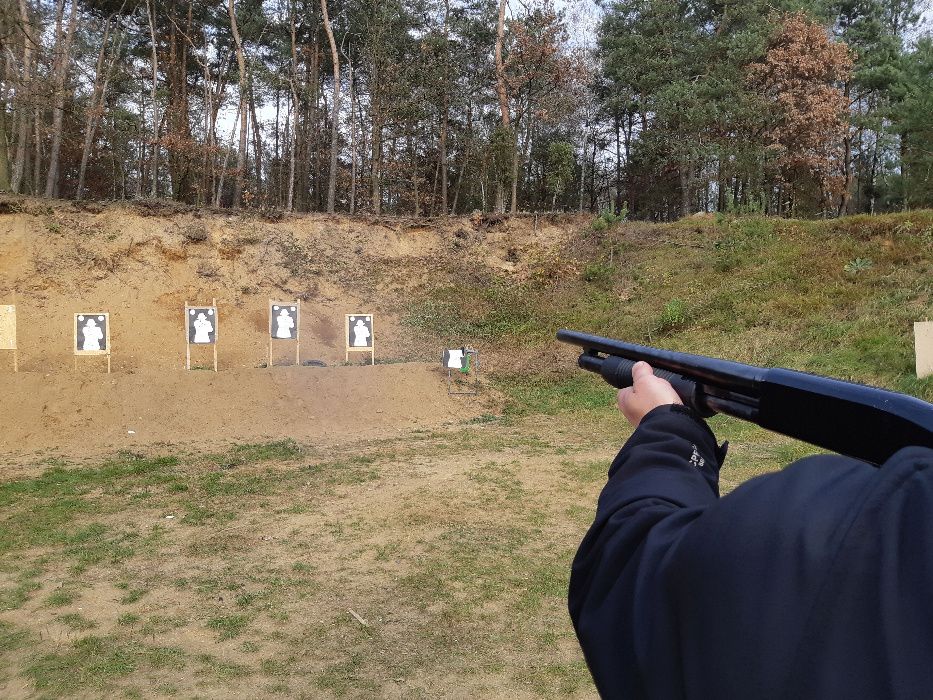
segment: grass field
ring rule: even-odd
[[[933,381],[913,378],[911,323],[933,312],[933,212],[914,214],[827,222],[789,222],[758,218],[685,220],[668,226],[614,225],[584,231],[568,250],[533,263],[524,279],[491,277],[481,283],[445,284],[409,301],[407,328],[438,343],[469,338],[496,349],[491,388],[505,397],[501,411],[433,432],[420,430],[328,450],[289,441],[236,446],[212,455],[170,445],[93,462],[47,460],[19,467],[0,486],[0,698],[118,697],[251,698],[594,698],[593,688],[565,609],[571,557],[590,523],[609,462],[629,431],[613,407],[613,391],[574,368],[570,351],[554,349],[551,333],[560,326],[759,364],[778,364],[883,385],[933,400]],[[719,416],[711,421],[719,439],[732,443],[721,481],[722,492],[812,452],[810,447]]]
[[[336,458],[288,441],[235,447],[219,455],[167,450],[147,455],[125,454],[94,464],[46,463],[40,476],[0,484],[0,684],[4,697],[436,697],[585,698],[595,694],[566,613],[566,587],[572,555],[589,523],[609,460],[628,431],[609,405],[612,393],[587,378],[578,386],[514,390],[521,401],[503,416],[488,416],[444,431],[355,445]],[[725,489],[807,452],[806,448],[730,420],[715,419],[717,432],[736,443],[722,481]]]

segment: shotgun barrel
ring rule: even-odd
[[[637,361],[646,361],[654,367],[655,374],[671,382],[683,402],[705,417],[721,413],[754,423],[764,428],[854,458],[879,466],[902,448],[912,446],[933,448],[933,404],[897,392],[788,369],[759,367],[725,360],[655,348],[569,330],[559,330],[556,339],[583,348],[578,363],[582,369],[600,374],[612,387],[623,388],[632,385],[632,368]]]

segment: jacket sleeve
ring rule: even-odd
[[[718,473],[726,449],[717,447],[715,437],[705,422],[684,406],[672,405],[657,408],[647,414],[610,466],[608,482],[600,495],[595,520],[579,548],[572,567],[568,599],[571,617],[595,683],[603,698],[643,698],[645,691],[639,668],[638,654],[644,639],[666,633],[656,626],[662,621],[651,615],[663,598],[660,570],[666,555],[704,509],[718,499]]]

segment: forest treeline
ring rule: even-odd
[[[758,211],[776,215],[821,216],[933,206],[933,37],[922,32],[920,0],[567,0],[556,4],[550,0],[0,0],[0,46],[3,58],[0,98],[0,191],[87,200],[162,197],[203,206],[433,215],[473,211],[614,210],[637,218],[665,219],[707,211]]]

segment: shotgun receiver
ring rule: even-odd
[[[901,448],[911,446],[933,447],[933,405],[914,397],[882,389],[787,369],[758,367],[725,360],[653,348],[573,331],[559,330],[556,339],[583,348],[578,363],[581,368],[599,374],[612,386],[622,388],[632,385],[632,366],[643,359],[652,365],[655,374],[671,383],[683,402],[705,418],[721,413],[752,422],[764,428],[854,458],[879,466]]]

